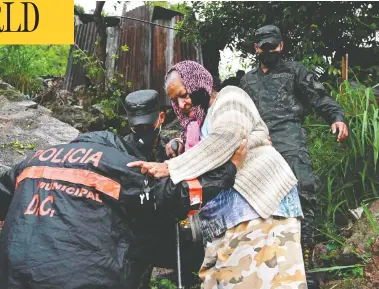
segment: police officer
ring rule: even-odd
[[[333,133],[338,132],[337,142],[348,137],[348,129],[344,122],[344,111],[329,95],[314,73],[310,71],[298,62],[281,60],[281,53],[284,45],[279,28],[273,25],[267,25],[256,30],[254,47],[259,61],[259,66],[246,74],[241,80],[240,87],[248,93],[255,103],[262,118],[268,126],[273,146],[280,152],[290,165],[299,181],[300,194],[305,218],[302,222],[302,241],[306,270],[310,269],[312,265],[312,257],[314,242],[314,217],[316,206],[315,192],[319,183],[318,178],[314,175],[307,147],[307,134],[302,125],[305,116],[313,109],[330,124]],[[307,276],[308,288],[319,288],[317,281],[311,276]]]
[[[128,118],[128,122],[132,132],[123,139],[134,148],[138,156],[149,161],[164,162],[167,158],[165,151],[165,144],[160,134],[165,118],[165,113],[159,109],[159,101],[158,92],[154,90],[139,90],[129,94],[126,98],[125,101]]]
[[[130,93],[126,98],[125,101],[129,125],[132,133],[123,138],[132,149],[134,156],[144,161],[162,162],[169,158],[166,154],[165,146],[168,140],[162,138],[160,133],[165,119],[165,113],[159,109],[159,98],[158,93],[154,90],[141,90]],[[175,222],[163,216],[154,220],[136,220],[134,229],[138,233],[139,245],[135,252],[143,249],[150,258],[140,265],[135,274],[130,274],[130,284],[137,284],[140,279],[139,289],[149,288],[149,283],[153,267],[169,268],[176,269],[175,232]],[[182,234],[187,232],[181,232],[182,262],[182,266],[183,282],[189,285],[195,281],[193,272],[197,272],[201,265],[203,258],[204,251],[201,244],[194,244]],[[149,243],[144,246],[140,244],[145,242]]]
[[[83,134],[68,144],[61,144],[35,152],[9,170],[0,174],[0,220],[5,220],[4,226],[0,234],[0,284],[2,289],[17,289],[36,288],[45,289],[56,288],[77,289],[81,288],[102,289],[127,289],[148,288],[149,278],[146,273],[147,264],[151,264],[151,256],[156,235],[148,226],[139,226],[151,222],[158,216],[167,215],[168,219],[185,217],[191,208],[190,201],[191,188],[185,181],[176,185],[169,179],[154,180],[142,175],[138,169],[129,168],[126,164],[138,160],[133,154],[133,150],[118,136],[111,132],[100,131]],[[229,164],[197,178],[204,196],[212,197],[227,187],[233,187],[236,171],[244,162],[244,155],[238,152]],[[146,277],[146,287],[140,287],[142,277]]]

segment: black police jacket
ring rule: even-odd
[[[119,137],[109,132],[93,132],[81,136],[69,144],[59,145],[38,151],[30,156],[10,170],[0,175],[0,220],[5,218],[4,226],[0,234],[0,283],[2,289],[16,289],[20,288],[37,289],[71,289],[124,288],[128,273],[126,265],[130,254],[130,246],[134,232],[130,229],[133,218],[140,215],[153,217],[156,212],[166,210],[165,201],[176,208],[166,212],[174,217],[184,217],[190,208],[189,195],[193,189],[191,182],[183,182],[175,186],[169,179],[147,180],[140,172],[138,168],[128,168],[126,164],[137,159],[129,154],[127,144]],[[203,194],[216,194],[224,187],[229,187],[233,185],[236,168],[231,163],[195,180]],[[156,199],[157,211],[154,210],[154,194]]]
[[[163,162],[168,159],[165,148],[166,144],[171,140],[169,137],[163,138],[160,136],[158,137],[158,141],[156,145],[156,149],[154,150],[150,149],[146,149],[138,143],[138,140],[134,133],[130,133],[123,138],[127,145],[129,154],[133,155],[139,159],[151,162]]]
[[[330,96],[322,84],[318,80],[316,75],[297,62],[280,60],[277,66],[265,73],[260,68],[255,68],[244,76],[241,81],[240,87],[248,93],[254,102],[263,120],[267,124],[274,147],[281,153],[298,155],[302,151],[307,151],[307,146],[306,131],[301,127],[305,116],[313,109],[330,124],[335,122],[344,121],[344,111]]]

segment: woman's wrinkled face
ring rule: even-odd
[[[170,99],[175,103],[176,103],[181,112],[182,112],[190,117],[193,117],[192,107],[192,103],[191,98],[184,85],[180,76],[177,72],[171,72],[176,75],[174,75],[171,77],[167,86],[167,92]]]

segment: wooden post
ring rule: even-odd
[[[344,81],[348,79],[348,54],[344,55],[346,56],[342,56],[342,80]]]
[[[342,56],[342,63],[341,67],[342,75],[342,82],[340,86],[339,85],[341,94],[343,91],[344,93],[344,81],[348,79],[348,55],[346,52],[345,56]]]

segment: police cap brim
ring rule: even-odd
[[[129,126],[135,126],[143,124],[149,124],[153,125],[157,120],[159,116],[159,111],[155,111],[150,113],[142,115],[133,115],[135,116],[128,115]]]
[[[257,46],[260,47],[265,44],[268,43],[278,46],[276,45],[279,45],[282,40],[281,38],[275,37],[269,37],[264,39],[263,39],[257,43]]]
[[[128,117],[129,125],[134,126],[142,124],[154,124],[158,118],[159,114],[159,103],[158,92],[154,90],[139,90],[128,94],[125,100],[125,103]]]

